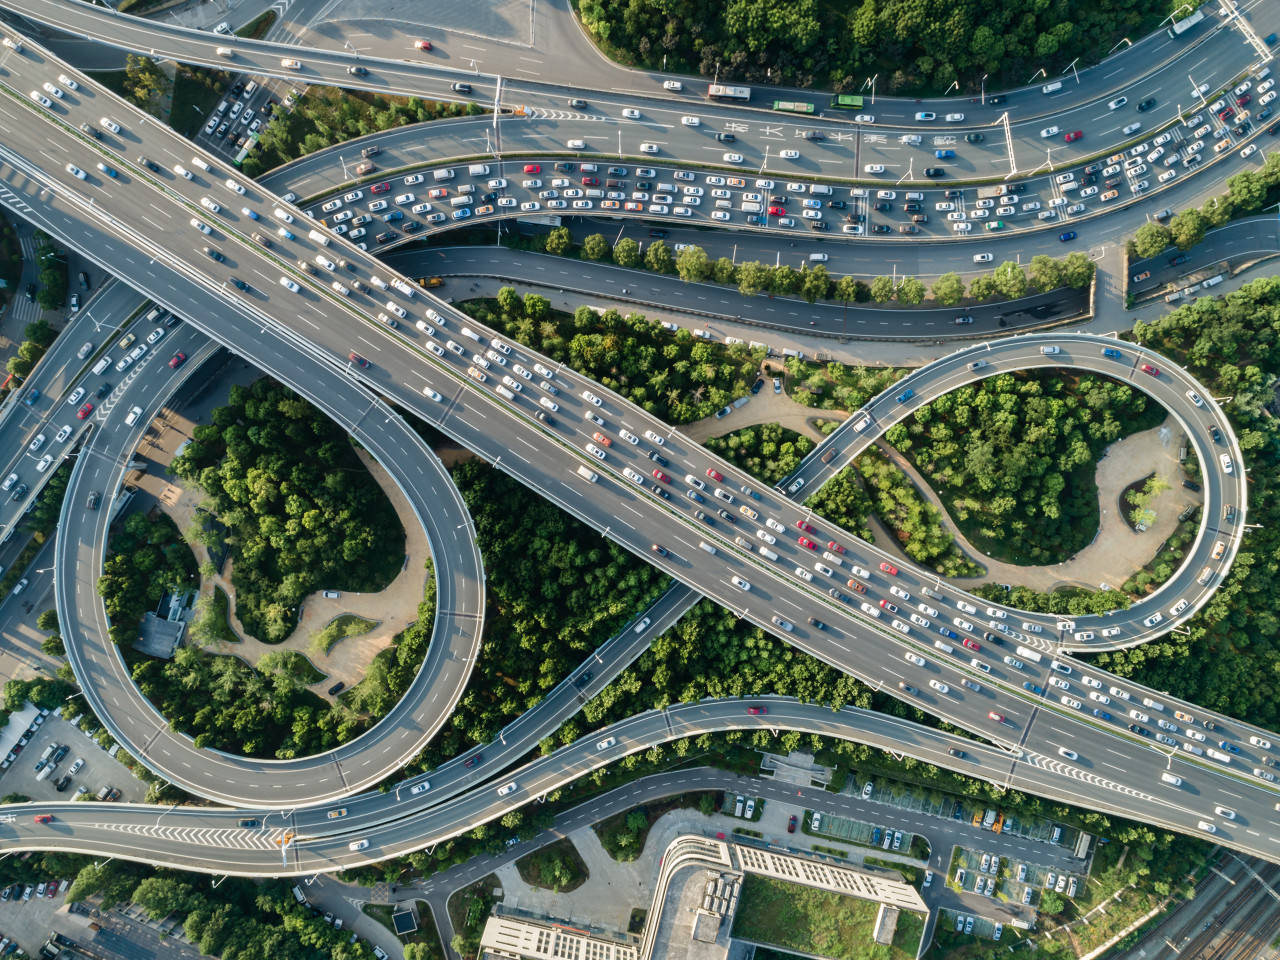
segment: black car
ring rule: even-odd
[[[33,283],[28,283],[25,289],[25,293],[26,299],[30,302],[35,302],[37,291],[36,285]]]
[[[482,759],[482,753],[478,753],[464,761],[464,767],[469,768],[475,767]],[[590,675],[589,673],[583,675],[589,679]]]
[[[27,483],[21,483],[15,489],[11,497],[11,501],[15,502],[19,502],[25,497],[29,490]]]
[[[65,758],[69,751],[69,746],[61,744],[52,756],[51,763],[56,764],[60,763]]]
[[[1008,186],[1006,191],[1010,193],[1020,194],[1024,193],[1028,186],[1024,183],[1016,183]]]
[[[1130,723],[1128,726],[1128,730],[1144,737],[1151,737],[1151,732],[1145,728],[1139,725]]]
[[[242,291],[249,291],[251,288],[249,284],[238,278],[232,278],[233,285],[238,289]]]
[[[856,214],[847,214],[844,218],[845,221],[852,223],[866,223],[866,218],[865,214],[858,213]]]
[[[671,499],[669,492],[659,484],[656,483],[651,485],[651,491],[656,495],[667,500]]]
[[[965,140],[970,143],[976,143],[983,142],[985,138],[982,133],[970,133],[965,135]]]
[[[834,587],[828,589],[828,592],[831,597],[843,603],[849,603],[850,601],[849,597]]]
[[[380,244],[384,244],[393,240],[397,237],[396,233],[392,231],[385,231],[385,232],[378,234],[375,238],[376,243]]]
[[[808,620],[809,624],[820,630],[828,630],[827,626],[824,622],[813,617],[809,617]]]
[[[829,230],[829,225],[826,221],[818,220],[811,220],[809,222],[811,230],[820,231],[825,231]]]
[[[1217,443],[1222,443],[1222,436],[1219,430],[1215,424],[1210,424],[1208,428],[1214,442]]]
[[[1097,173],[1105,166],[1100,162],[1096,162],[1087,165],[1084,167],[1082,172],[1086,175]]]
[[[554,169],[558,172],[567,173],[572,171],[572,165],[566,162],[561,161],[554,164]]]
[[[754,395],[758,394],[765,382],[762,378],[758,378],[753,384],[749,391]]]
[[[844,209],[848,206],[845,201],[836,199],[828,201],[828,207],[835,209]]]
[[[877,224],[872,227],[873,233],[880,234],[888,234],[892,233],[892,228],[885,224]]]
[[[964,759],[966,755],[964,751],[954,748],[948,748],[948,754],[953,757],[960,759]]]
[[[584,672],[574,679],[574,685],[579,689],[581,689],[587,685],[593,677],[593,672],[588,670]]]
[[[368,73],[367,69],[359,65],[352,65],[347,68],[347,72],[351,75],[356,76],[366,76]]]
[[[240,97],[244,89],[244,84],[241,82],[236,82],[230,89],[229,93],[232,98],[236,98]]]
[[[669,551],[664,547],[659,544],[653,544],[651,547],[652,551],[660,556],[665,557],[669,556]]]
[[[656,451],[650,451],[648,454],[648,458],[662,466],[666,466],[668,462],[666,458]]]
[[[949,189],[944,192],[944,197],[947,199],[959,199],[963,197],[963,191],[958,189]]]
[[[204,252],[212,259],[216,262],[225,262],[225,257],[221,252],[213,248],[208,247],[204,247]]]
[[[770,204],[785,206],[787,203],[789,198],[785,195],[774,195],[769,198]]]
[[[420,222],[410,220],[403,223],[402,227],[403,233],[410,234],[417,232],[422,226]]]
[[[886,212],[891,211],[892,205],[887,201],[877,201],[874,205],[875,211]]]
[[[1188,479],[1184,479],[1181,484],[1186,488],[1194,492],[1200,492],[1202,488],[1200,484]]]
[[[1138,112],[1145,112],[1154,107],[1157,103],[1156,98],[1147,98],[1139,103],[1136,108]]]
[[[924,176],[933,178],[945,176],[945,169],[940,167],[926,167],[924,170]]]
[[[248,829],[257,827],[259,823],[258,819],[248,818],[238,820],[239,827]]]
[[[498,197],[498,193],[495,191],[491,191],[482,195],[482,199],[486,202],[491,202],[495,201]]]
[[[995,95],[987,98],[987,103],[994,106],[1004,104],[1007,98],[1003,95]]]
[[[345,686],[345,682],[339,681],[331,686],[328,690],[329,695],[337,695]]]
[[[89,493],[86,503],[86,509],[92,510],[96,510],[100,502],[100,493],[96,491]]]
[[[70,775],[65,775],[54,782],[55,791],[61,792],[65,791],[70,784],[72,779]]]
[[[716,134],[716,140],[722,142],[736,142],[736,136],[732,133],[722,132]]]
[[[723,509],[718,509],[717,514],[729,524],[736,524],[736,518]]]
[[[918,693],[917,689],[903,681],[898,681],[898,688],[902,691],[908,694],[914,695]]]
[[[649,238],[660,239],[665,238],[669,236],[669,232],[667,230],[659,229],[651,229],[649,232]]]

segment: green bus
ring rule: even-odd
[[[806,114],[811,114],[815,112],[815,105],[811,103],[788,101],[775,100],[771,108],[776,111]]]
[[[859,95],[839,94],[834,97],[831,103],[831,108],[842,109],[862,109],[864,105],[863,97]]]

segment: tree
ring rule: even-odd
[[[1140,258],[1149,258],[1155,256],[1172,244],[1172,234],[1170,229],[1162,224],[1155,222],[1147,222],[1140,226],[1135,233],[1133,239],[1136,252]]]
[[[932,287],[933,298],[940,306],[952,306],[960,303],[964,296],[965,284],[959,275],[954,272],[948,272],[938,277]]]
[[[1184,251],[1198,243],[1203,238],[1207,228],[1207,220],[1200,211],[1195,209],[1189,209],[1176,214],[1170,221],[1169,228],[1171,240],[1179,249]]]
[[[585,238],[583,242],[583,255],[588,259],[595,261],[603,260],[610,255],[610,246],[607,240],[602,234],[596,233]]]
[[[769,284],[769,288],[772,292],[783,295],[792,293],[799,289],[801,280],[799,273],[788,264],[785,263],[772,268]]]
[[[564,255],[569,249],[572,243],[570,232],[567,227],[560,226],[552,229],[546,237],[545,248],[546,252],[555,255]]]
[[[851,276],[846,275],[840,277],[837,281],[835,287],[835,298],[847,304],[848,302],[856,299],[858,292],[858,281]]]
[[[719,283],[728,284],[734,281],[737,269],[735,263],[730,258],[721,256],[715,263],[713,267],[713,279]]]
[[[824,265],[818,264],[810,269],[804,269],[801,273],[801,284],[800,291],[806,302],[813,303],[819,298],[826,299],[831,283],[828,273]]]
[[[530,292],[523,296],[523,311],[525,316],[536,323],[544,319],[550,313],[550,302],[545,296]]]
[[[759,261],[748,261],[739,265],[737,269],[738,289],[743,296],[753,296],[765,288],[771,278],[771,269]]]
[[[1033,257],[1029,265],[1030,277],[1040,291],[1047,291],[1059,288],[1063,285],[1064,268],[1062,263],[1046,255],[1041,254]]]
[[[515,289],[509,286],[504,286],[498,291],[497,298],[498,306],[504,317],[518,317],[522,312],[520,299]]]
[[[686,282],[700,282],[708,278],[711,272],[711,264],[704,249],[695,245],[689,245],[679,252],[676,258],[675,264],[678,275]]]
[[[1006,261],[996,268],[992,275],[993,282],[996,290],[1006,299],[1016,299],[1025,295],[1027,288],[1027,278],[1022,268],[1018,263],[1011,261]]]
[[[36,624],[37,628],[48,633],[55,633],[59,631],[58,619],[56,609],[51,608],[44,611],[37,617]]]
[[[617,265],[630,268],[638,265],[640,261],[640,251],[639,244],[633,238],[623,237],[614,246],[612,253],[612,258]]]
[[[893,281],[890,277],[884,276],[880,276],[873,279],[870,285],[870,293],[872,300],[878,303],[884,303],[889,301],[894,295],[894,286]]]
[[[895,296],[899,302],[912,306],[919,305],[925,297],[926,289],[923,283],[915,277],[904,277],[900,282]]]
[[[1078,289],[1084,288],[1091,283],[1096,271],[1096,264],[1089,259],[1087,255],[1079,251],[1073,251],[1063,259],[1063,281],[1067,286]]]
[[[645,262],[647,267],[655,272],[666,273],[671,272],[674,266],[674,261],[669,247],[659,238],[650,244],[645,252]]]
[[[26,325],[23,334],[25,340],[33,342],[46,349],[53,344],[58,332],[43,317]]]

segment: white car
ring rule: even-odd
[[[227,187],[241,195],[245,195],[246,191],[245,187],[237,182],[233,178],[228,178],[225,182]]]
[[[63,93],[61,89],[49,82],[46,82],[41,85],[45,91],[57,99],[63,99]]]
[[[651,143],[645,142],[640,144],[639,148],[642,153],[649,154],[657,154],[659,151],[658,145]]]
[[[1076,752],[1065,747],[1059,747],[1058,750],[1059,755],[1073,761],[1078,760],[1078,755]]]
[[[634,108],[624,108],[622,111],[622,116],[627,119],[635,120],[640,118],[640,111]]]
[[[1108,109],[1113,111],[1127,104],[1127,97],[1122,96],[1112,100],[1108,103]],[[1208,89],[1207,84],[1202,87],[1202,91]]]
[[[279,280],[279,283],[291,292],[298,293],[300,289],[298,284],[290,278],[282,276]]]
[[[800,157],[799,151],[792,149],[782,149],[779,153],[780,158],[792,160],[797,159]]]
[[[191,218],[190,225],[199,231],[207,235],[211,234],[211,228],[206,224],[195,218]]]
[[[585,149],[585,141],[581,139],[570,139],[566,145],[569,150],[581,150]]]
[[[731,215],[728,211],[716,210],[711,213],[712,219],[719,221],[727,221],[731,219]]]
[[[875,115],[863,114],[855,115],[854,121],[858,123],[874,123],[875,119]]]
[[[962,113],[949,113],[944,116],[944,121],[954,123],[963,122],[966,116]]]
[[[663,83],[663,89],[670,91],[678,92],[683,89],[681,81],[672,80],[668,80]]]
[[[107,117],[102,117],[100,121],[101,126],[114,134],[119,134],[121,129],[119,124]]]
[[[741,154],[733,153],[725,153],[722,157],[724,162],[732,164],[739,164],[743,162],[743,157]]]
[[[69,162],[66,166],[66,171],[78,179],[83,180],[87,179],[84,171]]]
[[[1057,135],[1060,131],[1060,127],[1056,125],[1044,128],[1040,132],[1040,137],[1043,139],[1047,139]]]
[[[868,174],[883,174],[885,171],[885,165],[876,163],[874,164],[868,164],[864,166],[864,172]]]
[[[342,207],[342,200],[336,198],[323,204],[321,208],[322,212],[327,213],[335,211]],[[204,201],[202,198],[202,204]]]
[[[925,666],[926,662],[924,658],[912,652],[905,652],[903,658],[919,667]]]
[[[75,91],[79,89],[79,86],[77,82],[64,74],[59,74],[58,79],[59,83],[71,90]],[[1264,87],[1269,89],[1269,85],[1265,85],[1259,88],[1260,91],[1264,91]],[[1267,84],[1271,84],[1269,80]]]
[[[37,91],[33,90],[30,94],[32,100],[47,108],[52,107],[52,102],[45,96]]]
[[[698,117],[685,115],[681,117],[681,121],[682,125],[690,127],[696,127],[700,125],[700,120]]]
[[[959,233],[967,233],[972,231],[972,224],[968,222],[953,223],[953,231]]]
[[[993,254],[989,253],[980,253],[973,255],[973,263],[989,263],[993,261]]]
[[[731,577],[732,583],[741,590],[746,591],[750,591],[751,587],[750,583],[744,579],[735,575]]]

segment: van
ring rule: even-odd
[[[1061,827],[1055,826],[1052,831],[1050,843],[1057,843],[1060,841],[1062,832]]]
[[[304,895],[299,885],[294,885],[292,888],[292,893],[296,901],[301,904],[306,902]]]
[[[433,180],[437,183],[454,179],[456,174],[454,168],[443,168],[432,172]]]
[[[1206,748],[1206,754],[1211,758],[1224,764],[1231,764],[1231,756],[1212,748]]]
[[[761,546],[759,549],[759,553],[768,559],[774,561],[778,560],[778,554],[765,546]]]
[[[502,385],[498,385],[494,388],[498,394],[511,401],[515,401],[515,394],[506,387]]]
[[[489,176],[490,168],[488,164],[471,164],[468,168],[468,174],[473,177],[485,177]]]
[[[1161,780],[1165,783],[1175,786],[1181,786],[1183,782],[1181,778],[1169,772],[1166,771],[1161,773]]]
[[[762,205],[757,202],[744,201],[740,205],[740,210],[747,213],[760,213],[762,210]]]
[[[330,238],[325,234],[318,230],[310,230],[308,235],[311,240],[324,246],[328,246],[330,243]]]
[[[801,352],[792,348],[785,348],[781,351],[783,356],[790,357],[800,360],[804,360],[804,354]]]
[[[1212,570],[1210,567],[1206,566],[1201,572],[1196,581],[1201,585],[1207,585],[1212,576]]]
[[[1165,711],[1165,706],[1162,704],[1147,697],[1143,697],[1142,700],[1143,705],[1149,709],[1161,712]]]
[[[230,59],[234,57],[234,53],[232,49],[227,47],[217,47],[216,50],[217,55]]]
[[[585,465],[580,465],[577,469],[577,474],[589,482],[595,483],[598,478],[598,474]]]
[[[1200,756],[1204,756],[1204,751],[1200,747],[1188,742],[1182,742],[1182,749],[1195,755]]]
[[[36,779],[37,782],[43,781],[49,778],[56,768],[56,764],[48,764],[37,774]]]
[[[47,746],[38,759],[41,761],[47,761],[52,755],[58,747],[57,743],[50,744],[52,745]]]
[[[205,160],[197,156],[192,158],[192,165],[206,172],[210,172],[210,166]]]
[[[938,640],[934,642],[934,646],[941,651],[947,654],[954,654],[954,647],[942,640]]]
[[[112,358],[108,355],[104,355],[92,368],[92,373],[96,375],[102,374],[112,363]]]
[[[739,794],[736,798],[734,814],[735,817],[741,817],[742,815],[745,803],[745,798]]]
[[[1050,94],[1058,91],[1062,89],[1063,85],[1062,81],[1054,81],[1042,86],[1042,94]]]
[[[810,263],[823,263],[829,260],[828,254],[824,253],[811,253],[808,258]]]
[[[449,202],[450,206],[455,208],[459,207],[470,206],[472,203],[472,197],[465,195],[456,195],[449,198]]]
[[[811,184],[809,187],[809,195],[821,195],[828,196],[833,193],[832,187],[824,184]]]
[[[477,333],[467,326],[462,326],[460,331],[462,335],[469,338],[478,343],[482,344],[485,342],[481,335]]]
[[[1217,285],[1223,282],[1224,278],[1224,275],[1220,274],[1215,276],[1208,278],[1202,282],[1202,287],[1206,289]]]
[[[699,548],[712,555],[716,555],[717,551],[714,546],[703,541],[699,541]]]
[[[1037,663],[1041,662],[1042,658],[1042,654],[1035,650],[1023,646],[1019,646],[1015,649],[1019,656]]]

